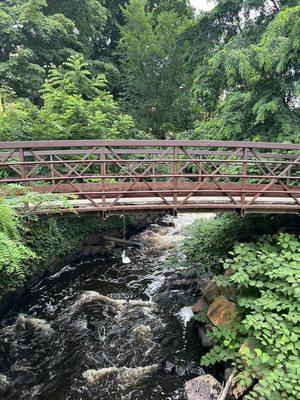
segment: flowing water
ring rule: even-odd
[[[164,228],[148,238],[158,240],[159,249],[147,247],[126,250],[126,256],[131,259],[131,264],[124,264],[120,253],[109,257],[93,259],[67,266],[59,272],[45,279],[21,298],[17,305],[0,320],[0,398],[4,400],[119,400],[164,400],[184,399],[183,382],[204,372],[198,365],[201,353],[199,342],[191,320],[191,305],[193,301],[181,287],[162,294],[161,288],[167,276],[174,272],[163,262],[169,253],[168,243],[178,240],[181,228],[195,219],[194,215],[178,216],[175,222],[177,226]],[[147,242],[149,230],[136,237]]]

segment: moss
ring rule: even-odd
[[[93,216],[82,216],[72,215],[67,217],[60,217],[62,216],[40,219],[30,223],[29,228],[24,237],[24,242],[29,248],[35,252],[37,258],[32,260],[28,265],[28,274],[32,275],[42,268],[46,267],[59,257],[64,257],[76,253],[81,248],[83,240],[88,236],[92,234],[98,234],[102,232],[106,232],[123,229],[123,219],[118,216],[113,216],[104,221],[101,217]],[[141,219],[141,216],[126,217],[126,227],[137,225]]]

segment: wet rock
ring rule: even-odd
[[[216,298],[220,296],[220,290],[218,286],[214,280],[211,280],[206,284],[202,290],[202,292],[204,296],[207,300],[210,303],[214,302]]]
[[[166,228],[160,226],[155,224],[151,225],[149,229],[150,231],[155,233],[161,236],[165,236],[167,233],[168,232]]]
[[[199,366],[194,364],[195,363],[192,363],[188,365],[188,372],[189,374],[193,374],[199,376],[205,375],[205,372],[203,368]]]
[[[187,373],[187,371],[185,367],[183,366],[177,366],[175,372],[176,370],[176,375],[182,377],[184,377]]]
[[[167,361],[164,369],[166,373],[171,374],[177,375],[181,377],[189,375],[196,375],[200,376],[205,374],[205,371],[200,367],[194,363],[179,365],[176,363],[171,361]]]
[[[213,346],[214,344],[212,340],[207,336],[207,331],[205,327],[204,326],[200,326],[198,329],[198,335],[201,341],[202,346],[205,347],[209,348]]]
[[[222,389],[220,384],[213,376],[209,375],[205,375],[198,377],[186,382],[185,386],[185,390],[188,400],[217,400],[220,394]]]
[[[196,314],[200,313],[202,310],[208,307],[208,304],[204,297],[201,297],[195,304],[192,308],[192,311]]]
[[[9,382],[7,377],[5,375],[1,374],[0,375],[0,395],[3,395],[5,393],[9,386]]]
[[[154,232],[150,230],[147,231],[141,235],[141,242],[145,244],[148,247],[157,249],[162,250],[167,250],[173,248],[174,248],[175,244],[170,239],[165,236],[163,236]]]
[[[177,279],[169,282],[169,288],[172,290],[176,290],[185,289],[190,287],[194,284],[198,284],[198,281],[194,279]]]
[[[217,297],[215,301],[209,306],[207,315],[211,322],[216,326],[221,326],[226,324],[237,318],[237,313],[235,308],[235,304],[226,299],[225,297],[221,295],[221,296]]]
[[[174,374],[176,369],[176,364],[172,362],[168,361],[167,361],[165,365],[165,368],[164,369],[167,374]]]

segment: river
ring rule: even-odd
[[[23,296],[15,307],[2,317],[0,324],[0,393],[3,400],[150,400],[178,400],[184,398],[184,382],[204,372],[198,365],[202,351],[196,330],[193,326],[190,307],[194,300],[190,293],[179,287],[169,292],[162,292],[161,287],[174,270],[164,262],[171,250],[145,247],[126,249],[126,255],[132,262],[124,265],[119,254],[112,254],[104,258],[89,259],[79,263],[66,266],[57,273],[43,280],[27,294]],[[162,228],[162,241],[178,241],[183,227],[195,219],[196,215],[181,215],[175,220],[175,225]],[[147,231],[136,237],[137,241],[145,238]]]

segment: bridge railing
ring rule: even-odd
[[[267,210],[268,206],[272,210],[300,211],[300,205],[300,145],[268,143],[207,141],[91,141],[0,142],[0,184],[17,184],[30,187],[33,191],[52,193],[62,193],[70,195],[70,201],[79,212],[118,212],[152,210],[187,210],[200,209],[251,211]],[[77,200],[71,199],[73,195],[78,196]]]

